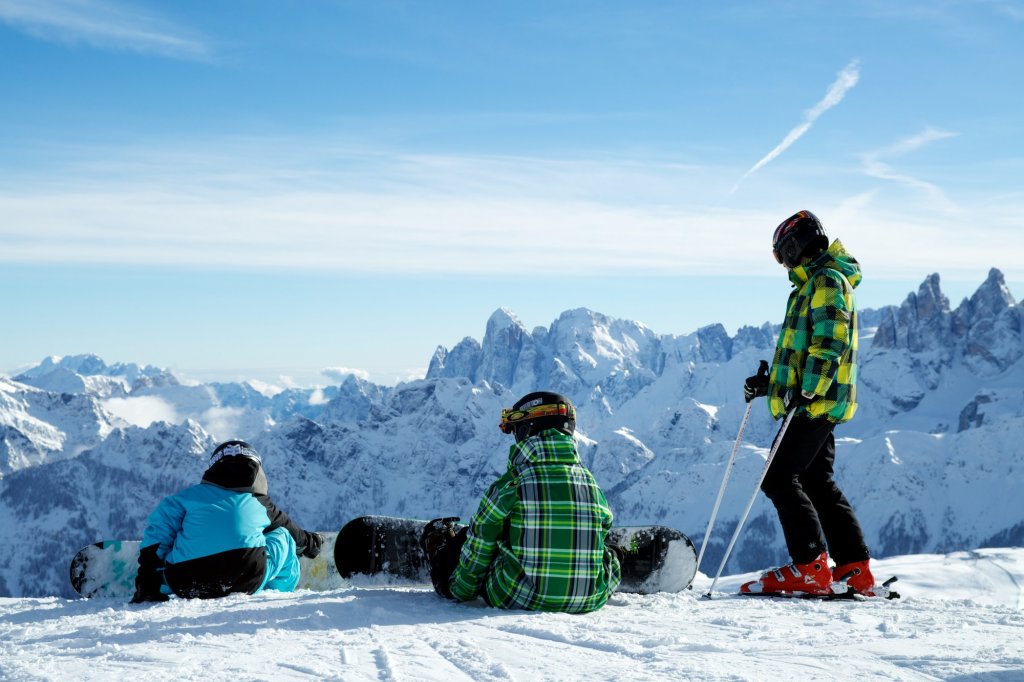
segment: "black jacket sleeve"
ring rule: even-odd
[[[300,555],[307,544],[307,533],[300,527],[282,510],[276,507],[268,495],[263,495],[254,493],[254,496],[265,506],[271,524],[264,530],[265,534],[277,528],[282,527],[286,529],[295,541]]]

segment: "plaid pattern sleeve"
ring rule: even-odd
[[[589,612],[601,607],[620,581],[620,568],[614,553],[604,545],[613,517],[604,494],[589,471],[579,463],[572,437],[551,429],[515,445],[510,454],[510,470],[488,492],[471,522],[465,546],[450,586],[453,594],[461,599],[474,597],[482,585],[487,602],[497,607],[569,612]]]
[[[471,519],[466,540],[461,551],[459,563],[451,578],[449,586],[452,596],[461,601],[472,599],[481,593],[485,579],[498,551],[498,543],[503,533],[506,521],[517,501],[516,480],[513,472],[509,471],[492,484],[483,497],[477,511]]]

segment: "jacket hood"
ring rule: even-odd
[[[253,458],[241,456],[228,456],[222,458],[213,464],[203,475],[202,482],[233,491],[254,493],[255,494],[268,495],[268,482],[261,464]]]
[[[799,288],[821,269],[830,269],[840,273],[849,281],[851,287],[856,288],[862,280],[861,268],[857,261],[846,249],[837,238],[829,247],[813,260],[790,270],[789,275],[790,281]]]
[[[534,464],[563,464],[570,465],[579,462],[574,437],[558,429],[552,428],[543,431],[513,445],[511,449],[508,464],[510,469],[523,465]]]

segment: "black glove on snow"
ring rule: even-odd
[[[744,383],[744,393],[745,401],[748,403],[757,397],[768,395],[769,379],[769,367],[767,361],[761,360],[757,374],[747,378]]]
[[[146,602],[164,602],[169,600],[168,596],[162,593],[160,589],[163,584],[162,573],[164,563],[157,555],[157,543],[141,549],[139,557],[139,568],[135,583],[136,589],[130,603],[136,604]]]
[[[137,604],[148,602],[164,602],[169,601],[169,596],[158,591],[153,593],[148,594],[140,592],[136,587],[136,591],[131,600],[130,603]]]
[[[306,535],[305,545],[298,554],[311,559],[315,558],[320,554],[323,543],[323,537],[320,533],[304,531]]]
[[[169,601],[169,596],[164,594],[159,591],[151,594],[146,594],[139,592],[138,587],[130,602],[132,604],[138,604],[148,602],[164,602]]]

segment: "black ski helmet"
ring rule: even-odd
[[[247,457],[256,461],[262,465],[262,461],[260,456],[251,445],[244,441],[240,440],[229,440],[218,445],[213,452],[210,459],[214,463],[225,457],[232,456],[238,456]]]
[[[802,210],[782,222],[775,230],[773,237],[773,254],[778,262],[789,268],[795,268],[804,257],[812,256],[828,248],[829,240],[819,219],[811,211]]]
[[[211,456],[211,464],[203,476],[202,481],[230,490],[264,495],[268,494],[268,481],[262,465],[261,457],[251,445],[241,440],[229,440],[217,446]]]
[[[574,433],[576,416],[574,407],[569,399],[557,393],[541,391],[529,393],[518,400],[512,408],[503,409],[499,428],[505,433],[514,433],[517,443],[541,431],[553,428],[558,429],[570,435]]]

